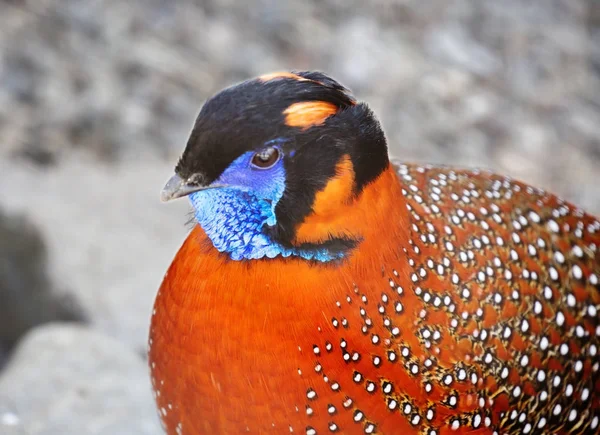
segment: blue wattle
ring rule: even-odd
[[[287,248],[269,238],[262,229],[267,225],[272,227],[277,223],[275,208],[285,189],[285,170],[281,161],[270,170],[255,170],[248,165],[253,153],[246,153],[232,163],[214,184],[230,186],[203,190],[189,195],[198,222],[219,252],[228,253],[233,260],[242,260],[296,256],[304,259],[325,262],[341,258],[344,254],[331,252],[324,248],[308,249]]]

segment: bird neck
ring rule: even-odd
[[[216,250],[235,261],[254,261],[264,259],[295,257],[322,262],[328,262],[343,258],[345,252],[324,244],[309,246],[285,246],[272,238],[266,229],[275,225],[277,221],[274,209],[277,201],[280,197],[282,192],[275,196],[274,200],[268,200],[260,198],[248,191],[235,188],[218,188],[195,193],[190,196],[196,220],[207,236]]]
[[[363,188],[359,195],[352,194],[353,172],[342,167],[338,175],[321,191],[317,193],[311,214],[305,217],[301,224],[296,228],[295,237],[291,244],[280,243],[269,231],[276,223],[275,206],[282,193],[274,195],[275,201],[261,199],[247,191],[231,188],[210,189],[192,194],[190,198],[197,221],[217,251],[236,261],[250,261],[292,257],[325,263],[343,260],[349,257],[357,246],[363,243],[365,238],[374,237],[381,233],[382,225],[388,226],[387,218],[394,208],[398,208],[398,201],[401,196],[400,192],[396,192],[398,183],[395,172],[389,168],[382,172],[378,178]]]
[[[316,263],[327,263],[334,268],[343,265],[347,267],[363,263],[365,255],[378,261],[391,255],[396,255],[399,244],[407,241],[398,239],[406,236],[403,230],[408,224],[408,216],[401,189],[401,185],[393,168],[389,166],[377,179],[365,186],[361,192],[352,200],[337,204],[335,213],[330,213],[318,206],[317,212],[307,217],[297,229],[293,247],[284,246],[269,239],[260,229],[271,217],[272,207],[266,205],[262,206],[263,213],[260,217],[242,222],[235,216],[220,222],[216,220],[207,223],[196,213],[199,224],[191,233],[185,245],[202,240],[202,243],[194,243],[193,248],[198,252],[185,254],[189,256],[219,258],[223,260],[240,260],[247,267],[257,266],[261,268],[264,261],[270,262],[271,270],[285,269],[285,265],[300,262],[312,268]],[[350,249],[346,251],[330,251],[325,239],[333,237],[338,239],[355,240],[357,249]],[[242,234],[233,239],[225,239],[219,227],[230,225],[241,227],[241,222],[245,225]],[[213,204],[223,204],[222,198],[211,198]],[[222,211],[232,210],[236,206],[230,202]],[[239,195],[233,201],[241,201]]]
[[[357,250],[364,252],[365,247],[374,243],[383,248],[389,244],[389,238],[395,234],[401,234],[407,219],[400,184],[394,169],[389,165],[375,180],[363,186],[358,194],[354,194],[354,172],[340,164],[337,169],[338,175],[327,184],[324,189],[316,194],[311,213],[296,228],[293,244],[297,246],[311,245],[318,246],[331,241],[346,241],[352,248],[349,257],[355,256]]]

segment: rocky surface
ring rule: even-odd
[[[116,162],[110,166],[99,165],[82,155],[63,159],[60,169],[40,171],[30,165],[17,165],[10,161],[0,161],[0,192],[4,186],[19,186],[25,194],[7,195],[3,203],[10,209],[23,211],[44,232],[48,249],[50,278],[59,288],[67,288],[82,306],[95,327],[119,339],[141,354],[145,352],[150,316],[153,300],[164,273],[187,231],[185,224],[188,218],[186,201],[181,201],[166,205],[159,202],[159,192],[168,174],[172,172],[172,164],[151,159],[124,163]]]
[[[244,2],[217,0],[171,2],[163,0],[99,1],[63,0],[10,1],[0,3],[1,82],[0,97],[0,139],[3,155],[25,157],[39,165],[56,165],[75,148],[84,149],[102,161],[134,159],[149,154],[173,160],[180,150],[201,101],[224,86],[266,71],[292,68],[325,70],[354,90],[359,97],[371,103],[386,127],[394,153],[405,159],[491,167],[558,192],[595,212],[600,212],[600,194],[594,186],[600,152],[600,8],[595,0],[494,0],[470,1],[406,0],[365,2],[360,0],[300,1],[251,0]]]
[[[157,435],[162,433],[154,406],[146,364],[142,357],[116,340],[107,337],[86,327],[62,324],[50,324],[33,330],[22,340],[0,378],[0,433],[8,435]]]
[[[13,337],[0,344],[0,366],[13,342],[31,326],[57,317],[63,296],[80,304],[96,333],[86,329],[47,329],[51,342],[67,355],[57,355],[57,364],[44,364],[34,358],[40,329],[27,338],[3,375],[0,384],[26,392],[35,367],[58,377],[58,364],[81,363],[82,374],[102,369],[91,358],[85,359],[79,346],[98,346],[108,365],[111,346],[118,355],[143,355],[153,297],[167,266],[186,233],[187,203],[159,204],[158,193],[170,173],[202,101],[226,85],[266,72],[284,69],[320,69],[337,78],[376,110],[388,135],[392,153],[405,160],[491,168],[555,192],[594,213],[600,214],[600,4],[594,0],[449,0],[331,0],[327,1],[227,0],[130,0],[0,0],[0,208],[18,219],[26,238],[0,238],[0,261],[24,272],[24,291],[49,295],[50,310],[1,311],[26,293],[0,290],[0,336],[10,329]],[[5,425],[21,432],[32,421],[45,434],[62,434],[61,417],[92,411],[89,403],[68,398],[49,414],[53,384],[28,399],[21,393],[16,414],[0,412],[0,420],[20,425]],[[141,396],[123,396],[134,403],[147,391],[145,365],[140,361],[131,364],[130,386]],[[108,426],[114,433],[144,433],[142,415],[133,413],[130,421]],[[61,336],[81,334],[90,343],[60,346]],[[98,409],[106,409],[112,396],[92,388]],[[0,285],[13,278],[0,268]],[[31,226],[39,228],[43,240],[37,239]],[[30,372],[19,372],[15,360]]]
[[[56,291],[48,275],[46,246],[42,234],[24,215],[6,215],[0,211],[0,367],[2,366],[8,352],[25,332],[42,323],[61,320],[70,321],[83,321],[85,316],[75,299],[67,293]]]

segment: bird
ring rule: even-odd
[[[150,325],[148,357],[156,405],[164,430],[169,434],[429,434],[598,434],[600,414],[600,251],[600,221],[592,215],[547,191],[490,171],[405,162],[390,157],[385,134],[373,111],[334,79],[319,71],[269,73],[226,88],[203,103],[183,152],[160,196],[165,201],[188,196],[193,217],[191,229],[165,275],[156,297]]]

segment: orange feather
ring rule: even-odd
[[[194,227],[169,268],[156,299],[150,335],[151,376],[162,420],[169,434],[264,433],[442,433],[492,434],[491,425],[502,426],[502,433],[521,433],[514,421],[523,413],[531,429],[553,426],[553,432],[566,434],[565,424],[572,414],[581,421],[580,428],[591,427],[600,407],[598,364],[600,294],[597,282],[600,275],[600,223],[554,196],[493,174],[411,166],[390,167],[355,197],[350,193],[354,181],[351,161],[346,157],[339,162],[337,176],[315,197],[314,212],[299,228],[297,242],[321,241],[328,232],[360,235],[361,243],[342,263],[313,263],[294,258],[239,262],[217,253],[200,227]],[[553,411],[561,404],[560,418],[554,422],[540,420]],[[577,393],[569,397],[567,384]]]
[[[308,101],[306,102],[302,102],[294,103],[284,110],[283,114],[285,115],[285,124],[291,127],[296,127],[306,129],[318,125],[323,124],[327,118],[335,114],[338,109],[334,104],[321,101]]]

